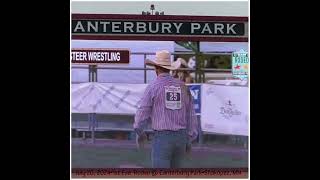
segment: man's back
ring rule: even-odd
[[[151,119],[152,123],[152,129],[157,131],[162,130],[170,130],[174,131],[182,129],[188,129],[188,133],[191,139],[193,139],[197,136],[198,132],[197,121],[190,92],[186,85],[181,81],[172,77],[169,73],[163,73],[158,76],[157,79],[148,85],[143,96],[139,107],[136,113],[134,127],[136,129],[140,127],[143,127],[147,120]],[[189,120],[189,128],[187,128]]]
[[[154,82],[150,84],[148,88],[153,92],[151,93],[153,104],[151,116],[152,124],[152,128],[156,130],[173,130],[186,129],[187,123],[186,121],[187,119],[186,115],[189,109],[188,104],[190,103],[190,99],[187,88],[183,82],[170,76],[169,74],[161,74]]]

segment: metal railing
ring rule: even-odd
[[[100,69],[104,69],[121,70],[154,70],[154,68],[147,68],[131,67],[101,67],[98,66],[95,68]],[[224,69],[208,68],[202,68],[201,70],[205,72],[231,72],[231,69]],[[192,68],[180,68],[177,70],[186,71],[196,71],[196,69]],[[88,69],[89,67],[78,66],[74,66],[71,68],[78,69]]]
[[[82,66],[72,65],[71,68],[74,69],[89,69],[89,82],[93,81],[97,81],[98,75],[97,70],[100,69],[121,70],[139,70],[144,71],[144,83],[147,83],[147,71],[154,70],[154,68],[148,68],[144,62],[144,67],[116,67],[102,67],[98,65],[94,65]],[[202,73],[203,71],[204,77],[202,81],[203,82],[195,82],[198,83],[204,83],[205,79],[205,73],[232,73],[231,69],[226,69],[206,68],[201,68],[197,70],[198,69],[192,68],[179,68],[179,71],[184,71],[195,72],[197,71]],[[201,52],[205,55],[230,55],[233,53],[231,52]],[[130,53],[130,55],[143,55],[144,61],[145,62],[147,58],[147,55],[155,55],[155,53],[141,52],[132,52],[134,53]],[[173,56],[176,55],[195,55],[195,53],[193,52],[175,52],[170,54]],[[72,82],[75,83],[79,83],[77,82]]]
[[[102,69],[119,70],[143,70],[144,72],[144,83],[147,83],[147,71],[154,70],[154,68],[150,68],[144,67],[145,68],[133,67],[102,67],[96,66],[94,69],[95,71],[98,69]],[[233,71],[230,69],[221,69],[207,68],[203,68],[199,70],[203,72],[204,72],[204,80],[205,78],[206,73],[230,73]],[[180,68],[179,71],[185,71],[194,72],[197,70],[193,68]],[[91,68],[88,66],[89,67],[78,66],[74,66],[73,69],[89,69],[89,73],[90,75],[90,69],[92,69],[93,69],[91,66]],[[94,78],[93,78],[89,75],[89,82],[90,80],[91,79],[97,79],[98,75],[97,71],[96,73],[93,73]],[[203,82],[195,82],[198,83],[205,83]],[[77,82],[72,82],[75,83],[79,83]]]

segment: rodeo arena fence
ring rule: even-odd
[[[112,134],[111,138],[132,140],[136,138],[133,129],[134,116],[140,100],[145,88],[153,78],[149,78],[152,68],[143,67],[131,67],[119,66],[115,67],[95,65],[72,65],[72,70],[81,69],[87,70],[88,74],[88,81],[72,81],[72,137],[91,138],[93,144],[96,139],[102,137],[96,136],[100,133],[107,133]],[[199,135],[197,141],[198,144],[205,144],[211,140],[205,141],[203,137],[225,137],[231,140],[231,144],[243,144],[247,149],[248,137],[248,83],[238,80],[232,79],[231,69],[217,69],[201,68],[200,70],[204,75],[203,81],[192,84],[187,84],[193,97],[195,109],[199,123]],[[110,71],[116,71],[119,76],[126,74],[122,72],[139,71],[143,71],[143,83],[124,83],[106,82],[100,81],[99,70]],[[145,61],[148,55],[155,55],[155,53],[143,52],[132,52],[129,56],[141,56]],[[185,68],[180,70],[190,71],[193,77],[196,69],[189,68]],[[150,125],[146,132],[152,136],[152,131]],[[202,52],[205,54],[223,54],[212,52]],[[173,52],[172,56],[181,54]],[[230,54],[233,52],[226,52],[225,54]],[[184,52],[183,54],[188,54],[188,52]],[[130,73],[127,74],[130,78]]]
[[[146,15],[116,14],[72,14],[72,49],[78,51],[85,51],[89,52],[88,48],[100,51],[105,48],[115,48],[120,51],[121,62],[100,65],[72,63],[72,105],[71,109],[72,115],[72,137],[92,138],[92,143],[99,138],[135,139],[133,128],[134,116],[145,88],[156,76],[152,69],[143,65],[143,60],[153,59],[157,50],[168,50],[173,56],[186,55],[197,56],[199,52],[205,55],[229,55],[241,49],[248,50],[248,17],[214,16]],[[222,139],[231,139],[231,144],[242,144],[247,147],[248,135],[248,83],[232,78],[231,69],[214,69],[204,68],[203,61],[196,61],[196,69],[189,68],[181,70],[189,71],[195,80],[195,84],[188,84],[192,95],[199,123],[199,129],[198,144],[206,144]],[[180,46],[178,42],[189,42],[187,49]],[[152,139],[152,131],[149,126],[147,131]],[[131,24],[134,28],[127,27]],[[197,45],[191,45],[193,41]],[[78,56],[80,62],[82,56]],[[151,27],[158,27],[156,30]]]

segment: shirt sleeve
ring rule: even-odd
[[[153,94],[152,89],[149,84],[146,89],[142,98],[139,106],[136,112],[135,118],[133,126],[137,134],[140,135],[142,134],[144,129],[146,128],[148,120],[152,119],[151,118],[152,109],[153,103]]]

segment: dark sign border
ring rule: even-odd
[[[72,47],[71,52],[76,51],[93,51],[97,50],[100,51],[98,50],[107,51],[128,51],[128,63],[118,62],[117,63],[111,62],[105,63],[107,62],[100,62],[102,63],[94,62],[86,62],[82,63],[76,62],[72,62],[72,60],[71,59],[71,64],[74,65],[105,65],[120,64],[118,65],[123,64],[128,64],[130,63],[130,59],[131,53],[130,49],[122,48],[73,48]]]
[[[248,17],[221,16],[188,16],[166,15],[161,15],[157,16],[151,15],[138,15],[116,14],[72,14],[72,20],[86,20],[105,19],[116,20],[114,19],[121,20],[157,20],[184,21],[188,22],[193,21],[201,22],[202,21],[211,21],[232,22],[241,22],[248,23]],[[87,40],[134,40],[167,41],[201,41],[206,42],[204,41],[211,42],[248,42],[248,37],[228,37],[222,36],[220,37],[202,36],[174,35],[161,35],[163,36],[155,35],[117,35],[72,35],[72,39]]]

